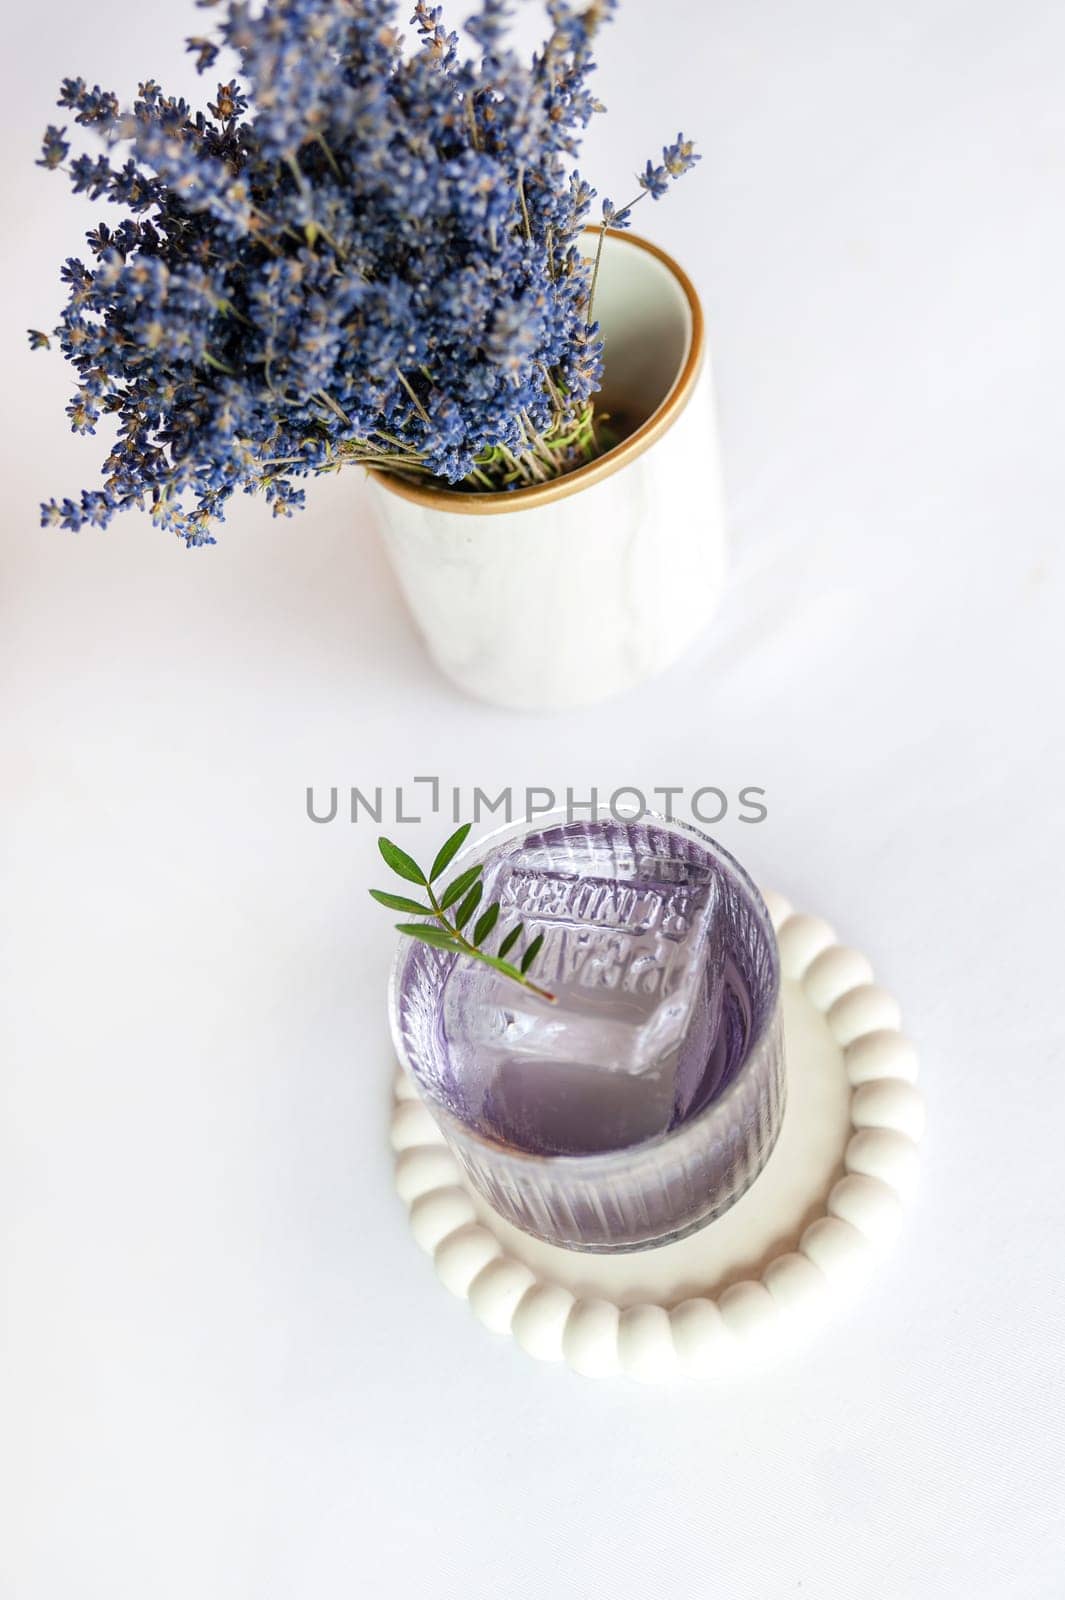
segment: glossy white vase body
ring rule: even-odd
[[[671,665],[709,621],[720,596],[724,567],[724,530],[711,376],[696,292],[673,262],[637,238],[612,233],[606,240],[595,306],[605,337],[604,408],[624,423],[628,434],[615,450],[568,477],[507,495],[469,495],[427,490],[374,475],[386,548],[415,619],[440,670],[466,692],[498,705],[525,710],[555,710],[588,704],[617,694]]]

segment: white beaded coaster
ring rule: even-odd
[[[469,1303],[478,1321],[495,1334],[510,1335],[530,1357],[561,1362],[590,1377],[626,1376],[648,1382],[724,1376],[759,1363],[807,1330],[860,1280],[899,1229],[903,1204],[915,1186],[924,1116],[914,1047],[901,1031],[898,1002],[872,981],[872,967],[861,953],[840,945],[829,925],[766,893],[780,951],[787,1064],[787,1109],[777,1145],[755,1184],[725,1215],[686,1239],[633,1254],[595,1255],[542,1244],[505,1222],[474,1192],[406,1074],[398,1074],[391,1132],[397,1190],[409,1209],[412,1232],[447,1289]]]

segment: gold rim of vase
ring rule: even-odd
[[[633,433],[604,455],[561,477],[516,490],[483,492],[455,490],[424,486],[379,469],[370,469],[371,475],[382,488],[404,499],[443,513],[490,515],[529,509],[562,499],[607,478],[640,456],[671,427],[690,399],[703,362],[705,350],[704,320],[699,296],[690,278],[669,253],[641,236],[624,231],[608,229],[607,236],[647,252],[668,268],[687,299],[691,317],[691,338],[685,361],[660,404]]]

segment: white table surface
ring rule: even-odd
[[[147,74],[195,91],[179,40],[205,23],[186,0],[54,0],[6,19],[4,382],[2,932],[3,1497],[0,1594],[25,1600],[316,1600],[353,1593],[428,1600],[564,1597],[1048,1600],[1065,1594],[1062,1231],[1062,538],[1065,339],[1065,11],[1037,0],[629,2],[605,52],[599,90],[615,109],[591,139],[586,167],[618,199],[635,165],[681,125],[702,142],[702,168],[640,223],[689,265],[705,295],[715,348],[733,541],[732,576],[716,628],[683,667],[620,704],[552,720],[506,716],[457,698],[427,666],[384,562],[357,477],[321,483],[303,520],[275,526],[261,505],[238,505],[216,550],[191,552],[131,517],[106,534],[39,532],[35,503],[93,481],[98,447],[66,432],[63,361],[22,350],[22,327],[52,325],[62,298],[56,271],[92,214],[31,163],[61,74],[128,90]],[[392,1191],[386,1131],[390,1068],[383,1009],[389,919],[369,902],[375,828],[307,821],[305,786],[395,786],[423,773],[453,784],[766,786],[769,820],[716,830],[754,871],[870,953],[921,1047],[930,1120],[922,1191],[900,1246],[863,1301],[800,1359],[733,1389],[598,1387],[493,1340],[439,1287]],[[403,830],[406,844],[432,850],[441,821]]]

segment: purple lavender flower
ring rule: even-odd
[[[594,37],[615,10],[615,0],[549,0],[550,36],[528,63],[509,44],[507,0],[483,0],[467,29],[478,50],[463,51],[440,6],[414,0],[412,45],[403,47],[394,0],[266,0],[254,13],[249,0],[200,0],[219,14],[217,37],[187,40],[202,72],[228,51],[238,66],[202,112],[146,81],[129,107],[79,78],[64,80],[58,101],[77,125],[103,137],[104,152],[71,154],[66,127],[48,127],[39,164],[66,172],[74,190],[122,208],[115,226],[100,222],[89,234],[90,262],[70,258],[62,271],[69,298],[54,337],[79,378],[68,413],[74,431],[91,433],[112,418],[118,431],[104,464],[104,487],[42,506],[42,522],[71,529],[105,525],[116,510],[138,505],[192,545],[206,544],[232,493],[263,490],[276,515],[288,515],[303,505],[302,479],[351,461],[471,487],[518,486],[546,475],[543,436],[578,438],[601,379],[602,349],[593,313],[593,277],[578,247],[595,191],[572,169],[585,125],[601,106],[589,89]],[[640,182],[655,197],[698,158],[680,135]],[[611,225],[626,226],[633,203],[618,211],[606,203]],[[31,345],[45,347],[49,335],[33,331]],[[561,451],[557,470],[575,464]]]
[[[49,124],[42,141],[42,154],[37,164],[50,169],[54,169],[62,164],[69,153],[70,145],[65,139],[66,127],[60,128]]]
[[[656,201],[668,193],[671,182],[691,170],[701,158],[695,151],[693,143],[678,132],[677,141],[663,148],[661,165],[648,160],[642,173],[636,174],[640,192],[623,207],[616,207],[612,200],[604,199],[602,206],[602,228],[624,229],[630,226],[633,206],[649,196]],[[593,281],[593,293],[601,256],[601,240],[600,252],[596,259]]]
[[[621,209],[617,208],[609,198],[604,198],[602,206],[602,220],[603,226],[618,229],[627,228],[631,223],[631,211],[633,202]]]
[[[657,200],[665,196],[668,192],[670,181],[670,174],[664,166],[655,166],[649,159],[643,172],[637,176],[642,189],[649,193],[652,199]]]
[[[693,142],[685,139],[683,133],[678,133],[675,143],[663,149],[663,164],[670,177],[675,179],[693,168],[701,158],[695,151]]]

